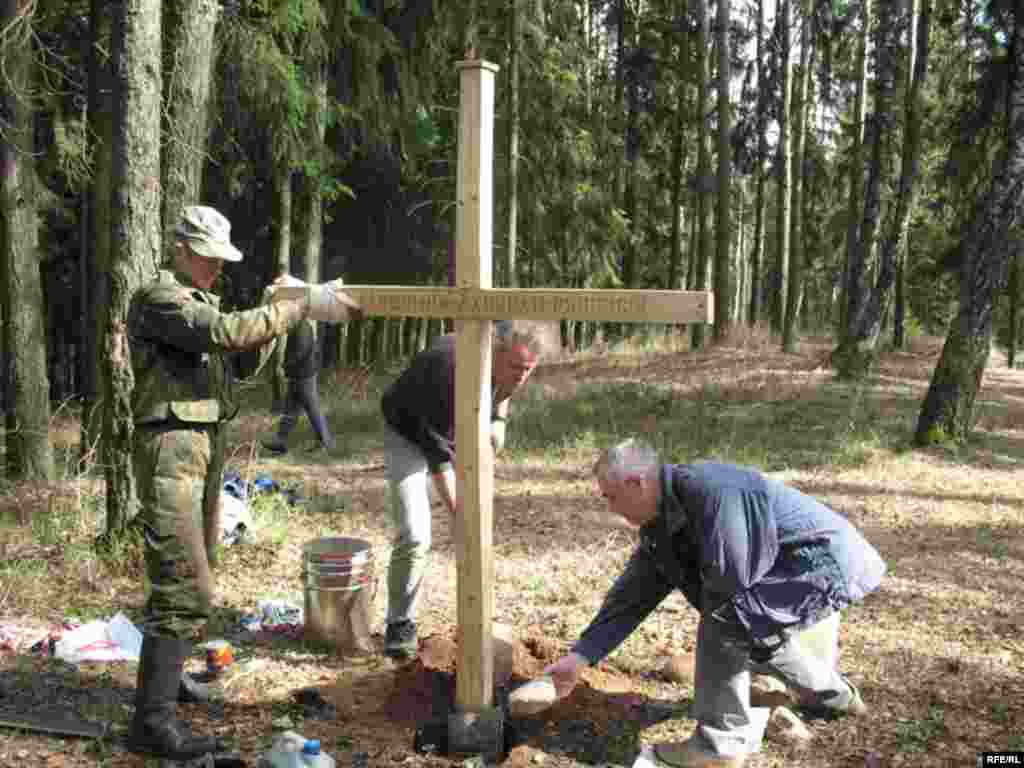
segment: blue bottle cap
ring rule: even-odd
[[[320,740],[307,740],[304,745],[302,750],[303,754],[314,755],[319,755],[321,751]]]

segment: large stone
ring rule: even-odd
[[[662,674],[665,679],[674,683],[688,685],[693,685],[695,678],[695,658],[693,653],[687,653],[683,654],[676,654],[665,659],[662,665]]]
[[[765,675],[753,675],[751,679],[750,692],[750,700],[751,706],[773,708],[781,706],[786,708],[792,704],[792,699],[786,685],[776,678]]]
[[[767,738],[777,743],[798,748],[808,746],[813,739],[813,734],[802,720],[788,708],[779,706],[772,710],[766,729]]]

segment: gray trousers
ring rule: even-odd
[[[428,464],[420,449],[385,424],[384,449],[386,454],[392,524],[395,529],[388,575],[388,592],[387,623],[415,619],[420,587],[430,560],[431,538],[431,514]]]
[[[815,653],[799,642],[799,636],[791,637],[776,649],[766,661],[757,663],[752,660],[750,642],[736,639],[729,626],[702,616],[698,628],[695,677],[695,698],[691,715],[698,722],[697,737],[704,747],[716,755],[732,757],[756,751],[760,745],[760,735],[751,718],[750,685],[752,673],[769,675],[780,680],[793,690],[818,702],[828,701],[829,706],[842,711],[853,698],[852,689],[839,672],[833,659]],[[833,614],[821,622],[827,632],[838,634],[839,615]]]

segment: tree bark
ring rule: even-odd
[[[52,481],[54,472],[53,453],[49,435],[50,408],[46,345],[46,321],[41,278],[33,150],[34,113],[30,101],[33,91],[32,5],[13,0],[3,0],[0,4],[0,26],[4,31],[0,52],[4,75],[0,85],[0,166],[4,170],[0,179],[0,245],[2,249],[4,322],[3,328],[8,390],[5,416],[7,469],[13,479]]]
[[[913,42],[908,51],[908,70],[912,73],[906,90],[904,138],[902,152],[902,164],[897,197],[888,220],[879,256],[879,273],[873,290],[858,304],[856,313],[849,317],[848,328],[832,358],[840,378],[855,378],[865,374],[876,354],[878,340],[896,276],[900,253],[904,247],[910,215],[915,205],[921,153],[921,93],[927,73],[932,0],[925,0],[918,20],[916,0],[909,14],[895,15],[895,7],[884,7],[880,13],[880,23],[887,28],[883,59],[889,69],[879,71],[879,77],[891,80],[891,85],[880,85],[886,92],[894,90],[900,31],[908,27]]]
[[[671,243],[669,265],[666,288],[670,290],[678,289],[682,266],[682,208],[686,158],[684,141],[686,124],[685,115],[687,87],[686,82],[689,54],[689,37],[686,31],[687,4],[685,0],[680,0],[677,9],[677,17],[684,31],[680,34],[679,47],[679,54],[676,64],[677,91],[676,98],[676,110],[672,143],[670,178],[672,213]]]
[[[857,68],[858,78],[856,86],[853,133],[850,154],[849,187],[847,211],[848,215],[843,276],[840,294],[840,307],[838,327],[840,336],[846,332],[852,295],[861,295],[864,264],[854,264],[860,252],[859,245],[863,190],[864,164],[864,137],[866,114],[867,62],[867,46],[872,14],[871,0],[863,0],[861,7],[861,25],[857,57]]]
[[[110,302],[113,173],[114,119],[116,109],[114,96],[116,83],[111,55],[113,34],[112,16],[116,11],[101,0],[90,0],[90,31],[88,117],[88,139],[93,165],[91,182],[86,193],[88,213],[83,246],[84,256],[81,268],[83,281],[82,292],[84,306],[82,360],[83,405],[81,423],[80,458],[94,464],[99,453],[105,419],[103,395],[109,387],[105,382],[106,367],[102,365],[99,352],[105,334],[106,320]]]
[[[710,46],[707,0],[696,0],[698,27],[697,63],[698,79],[698,101],[697,105],[698,125],[698,157],[696,201],[697,238],[693,290],[702,291],[708,286],[711,247],[710,214],[710,140],[706,117],[709,113]],[[703,349],[705,344],[705,331],[703,322],[690,325],[691,349]]]
[[[133,379],[126,324],[129,303],[136,289],[155,275],[160,259],[161,236],[160,215],[160,125],[162,82],[161,65],[161,0],[124,0],[118,9],[117,30],[114,47],[118,94],[115,127],[112,222],[112,250],[110,303],[106,315],[103,351],[105,413],[103,451],[107,485],[107,531],[121,529],[136,512],[137,500],[132,460],[133,419],[131,397]]]
[[[757,7],[756,40],[756,54],[757,80],[759,93],[756,109],[756,121],[758,142],[756,171],[755,214],[753,241],[751,252],[749,321],[751,327],[756,326],[761,317],[762,269],[766,204],[765,197],[765,177],[764,164],[768,153],[767,142],[767,110],[765,90],[764,86],[766,82],[764,58],[765,11],[764,0],[758,0]]]
[[[1014,13],[1009,49],[1007,82],[1011,85],[1007,99],[1005,144],[993,163],[991,187],[976,206],[963,238],[961,250],[964,256],[960,274],[959,310],[953,320],[921,410],[915,432],[915,442],[922,446],[946,441],[961,442],[968,437],[974,421],[974,406],[989,355],[995,298],[1005,285],[1011,249],[1006,247],[1009,230],[1019,221],[1024,194],[1024,35],[1019,10]]]
[[[807,111],[811,64],[812,60],[811,17],[812,10],[810,2],[803,0],[800,9],[801,18],[800,31],[801,44],[799,78],[792,131],[793,153],[793,170],[791,196],[791,225],[789,271],[782,339],[782,351],[796,352],[796,341],[803,290],[805,252],[804,245],[804,184]]]
[[[275,194],[276,228],[274,244],[274,274],[278,276],[291,272],[291,261],[290,257],[292,244],[291,227],[293,200],[292,187],[292,171],[289,162],[285,159],[280,161],[276,169],[273,186]],[[284,368],[287,341],[287,337],[282,337],[278,341],[273,354],[272,366],[272,394],[274,404],[281,408],[285,406],[287,385]]]
[[[713,332],[716,340],[721,341],[727,337],[732,320],[733,291],[733,270],[731,266],[731,247],[733,231],[731,216],[731,154],[730,134],[732,127],[730,97],[730,87],[731,73],[729,35],[730,13],[730,0],[717,0],[717,23],[716,28],[718,59],[718,112],[716,250],[714,276],[715,305],[719,309],[715,312]]]
[[[772,304],[772,331],[782,332],[787,299],[791,229],[791,187],[792,167],[790,127],[792,79],[792,67],[790,47],[790,0],[779,0],[777,7],[781,54],[782,103],[780,107],[778,148],[779,158],[777,169],[777,198],[776,267],[773,281]]]
[[[1007,344],[1007,362],[1008,368],[1013,369],[1015,364],[1016,349],[1018,345],[1017,334],[1019,319],[1021,280],[1020,254],[1015,251],[1012,256],[1009,277],[1008,293],[1009,309]]]
[[[516,266],[518,210],[519,133],[520,129],[519,98],[520,94],[519,63],[521,39],[520,30],[520,18],[521,10],[519,0],[510,0],[509,57],[508,150],[507,240],[505,266],[505,286],[510,287],[517,287]]]
[[[163,186],[163,237],[164,253],[170,253],[173,245],[174,229],[185,206],[201,203],[202,172],[207,158],[208,113],[214,54],[214,34],[220,13],[220,3],[216,0],[183,0],[175,5],[175,27],[170,31],[170,68],[168,73],[166,101],[168,118],[164,126],[165,150],[162,172]]]

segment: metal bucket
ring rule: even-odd
[[[313,638],[334,646],[342,654],[374,652],[371,636],[372,606],[376,591],[375,564],[373,548],[369,541],[353,538],[329,537],[312,540],[303,547],[303,580],[306,629]]]

